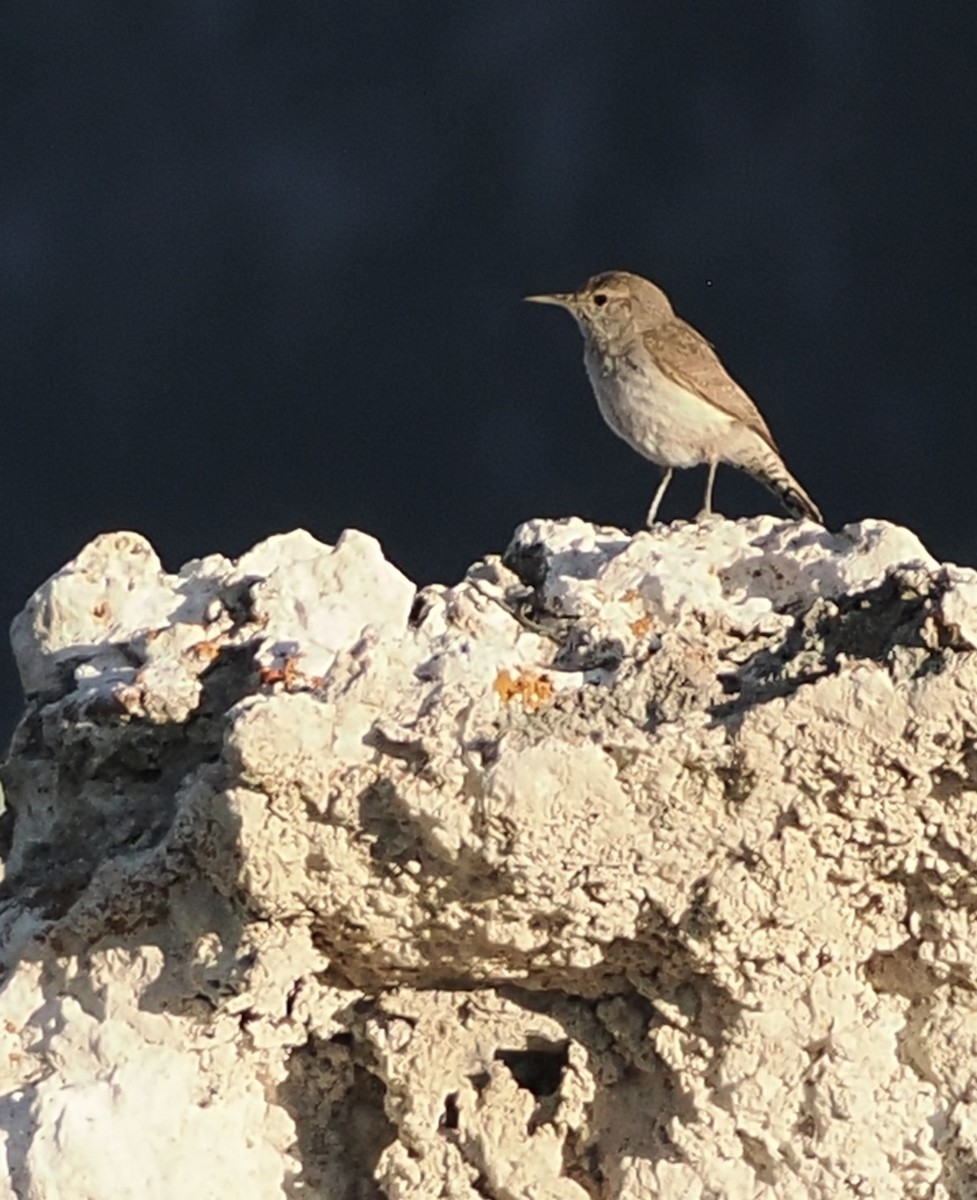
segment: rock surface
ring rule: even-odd
[[[324,1200],[665,1200],[977,1197],[977,573],[936,563],[909,532],[874,521],[829,532],[766,517],[661,527],[635,536],[573,520],[522,525],[503,557],[487,556],[457,586],[414,589],[368,536],[350,531],[332,548],[301,532],[268,539],[235,563],[214,555],[167,575],[141,536],[104,535],[37,591],[11,629],[27,705],[3,772],[0,1028],[0,1131],[9,1171],[0,1195],[26,1200],[320,1197]]]

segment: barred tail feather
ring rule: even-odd
[[[795,479],[791,478],[789,483],[769,483],[768,485],[780,499],[789,514],[798,519],[806,518],[820,525],[824,524],[821,512],[810,497]]]
[[[789,514],[798,519],[806,518],[818,524],[824,524],[821,512],[806,491],[790,473],[782,461],[774,453],[770,452],[762,460],[750,464],[747,468],[754,477],[778,497]]]

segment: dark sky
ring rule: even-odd
[[[148,535],[169,568],[212,550],[234,555],[271,533],[303,525],[328,542],[349,525],[377,534],[390,557],[417,581],[450,581],[530,515],[571,515],[637,527],[658,475],[602,425],[582,371],[580,338],[567,315],[519,303],[525,292],[568,289],[599,269],[631,268],[660,282],[759,403],[792,468],[836,526],[871,515],[911,525],[938,556],[977,564],[975,345],[977,325],[977,9],[972,0],[927,5],[871,0],[548,0],[340,4],[209,0],[171,2],[6,0],[0,20],[0,333],[4,404],[0,610],[9,621],[31,591],[98,532],[127,527]],[[778,510],[761,487],[726,470],[718,478],[716,504],[730,514]],[[702,471],[673,483],[662,516],[691,515],[700,506]],[[0,671],[0,724],[10,727],[19,697],[9,658]]]

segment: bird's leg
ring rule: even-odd
[[[716,460],[710,462],[703,507],[701,511],[698,515],[700,518],[708,516],[712,514],[712,496],[716,472],[718,464]]]
[[[646,527],[651,527],[655,522],[656,515],[663,496],[671,479],[673,472],[672,468],[667,468],[664,473],[661,481],[653,497],[646,519]]]

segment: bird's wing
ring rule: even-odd
[[[678,317],[669,322],[645,331],[642,336],[647,348],[653,355],[663,373],[679,386],[703,399],[757,433],[779,454],[771,433],[763,418],[746,392],[732,379],[709,342],[695,329]]]

